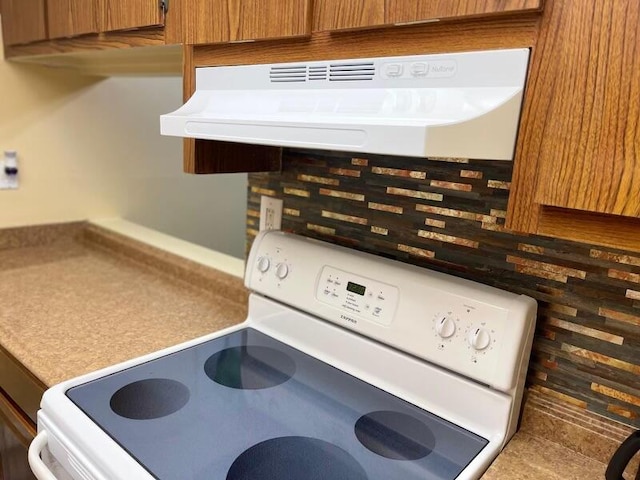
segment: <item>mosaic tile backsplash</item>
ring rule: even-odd
[[[533,235],[517,235],[504,228],[512,168],[512,162],[458,159],[420,159],[374,155],[358,156],[337,152],[285,150],[282,173],[249,174],[247,236],[249,246],[258,231],[260,195],[267,195],[284,199],[283,230],[327,241],[452,274],[535,298],[539,306],[538,320],[528,378],[530,388],[633,426],[640,426],[640,254]]]

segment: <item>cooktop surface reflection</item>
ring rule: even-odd
[[[247,328],[69,389],[66,395],[151,474],[160,480],[321,480],[387,480],[393,478],[431,480],[453,480],[487,444],[486,440],[264,334],[254,329]]]

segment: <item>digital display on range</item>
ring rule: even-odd
[[[364,296],[366,289],[366,287],[352,282],[348,282],[347,287],[348,291],[359,295]]]

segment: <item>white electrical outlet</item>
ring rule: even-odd
[[[284,200],[262,195],[261,197],[260,214],[260,222],[259,227],[260,231],[265,230],[280,230],[281,226],[283,207],[283,201]]]

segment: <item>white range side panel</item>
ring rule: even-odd
[[[536,304],[533,299],[448,275],[309,239],[271,231],[262,233],[256,239],[248,261],[245,282],[247,287],[264,295],[345,327],[504,392],[510,392],[521,382],[522,368],[526,369],[535,320]],[[481,349],[473,348],[471,339],[487,345]],[[444,339],[439,330],[443,322],[447,324]]]
[[[528,49],[513,49],[445,54],[243,66],[197,68],[196,73],[196,92],[182,108],[161,117],[161,134],[166,135],[257,144],[423,157],[436,156],[512,160],[528,64]]]

